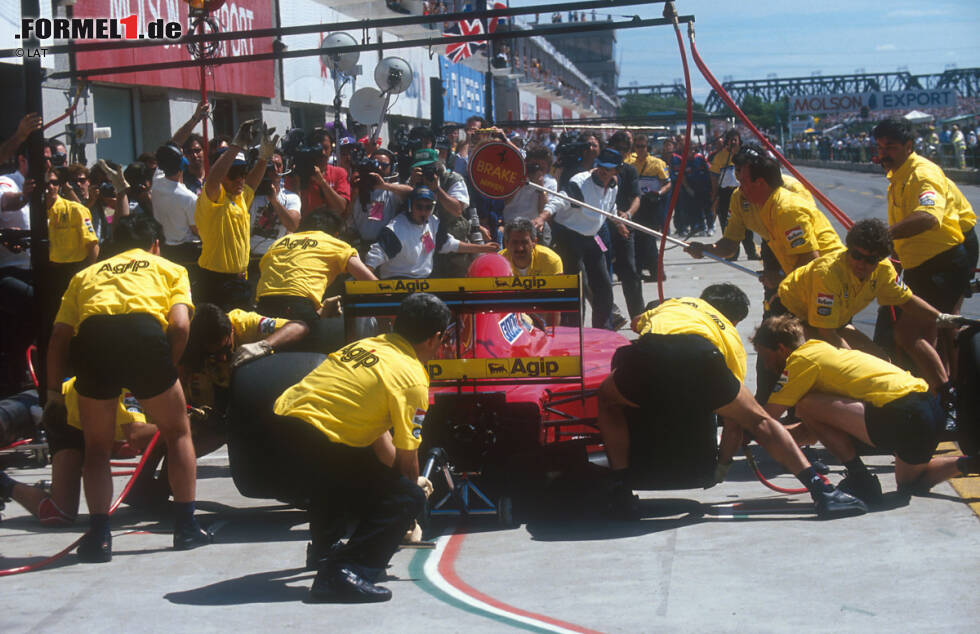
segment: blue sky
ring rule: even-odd
[[[682,0],[675,3],[679,15],[695,15],[695,39],[702,58],[718,79],[764,79],[773,72],[779,77],[808,77],[817,69],[824,75],[853,73],[861,67],[867,72],[892,72],[904,66],[913,74],[941,73],[950,63],[959,68],[980,67],[980,0],[890,0],[784,0],[780,2],[768,0]],[[670,26],[618,31],[621,85],[636,81],[640,85],[670,83],[683,77],[676,40]],[[601,10],[599,14],[613,13],[615,20],[634,13],[644,18],[661,16],[663,3]],[[696,98],[703,100],[710,90],[693,63],[689,61]],[[511,6],[530,6],[547,3],[536,0],[511,0]]]

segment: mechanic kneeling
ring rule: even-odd
[[[313,552],[323,555],[309,596],[315,601],[377,602],[390,600],[392,592],[373,583],[385,568],[414,519],[421,513],[426,499],[422,487],[431,492],[429,481],[420,478],[417,450],[428,405],[429,378],[423,364],[435,356],[452,315],[441,300],[424,292],[408,296],[399,307],[392,333],[357,341],[335,352],[297,384],[286,390],[276,401],[274,409],[281,439],[294,449],[297,468],[310,488],[310,519]],[[357,519],[357,526],[345,546],[335,547],[328,527],[347,512]],[[394,466],[383,464],[371,446],[393,429]]]

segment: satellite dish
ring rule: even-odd
[[[383,93],[394,94],[398,94],[403,92],[408,89],[412,82],[413,76],[413,72],[407,61],[398,57],[388,57],[381,60],[375,68],[375,79],[376,83]]]
[[[329,50],[342,47],[356,46],[357,42],[354,37],[347,33],[343,32],[333,32],[322,43],[320,48],[323,52],[320,57],[323,64],[329,68],[348,75],[353,73],[356,67],[359,57],[359,52],[331,53]]]
[[[356,91],[352,96],[349,103],[349,111],[351,116],[356,122],[369,125],[378,123],[382,116],[385,104],[385,100],[381,93],[377,89],[370,87],[364,87]]]

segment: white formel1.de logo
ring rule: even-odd
[[[147,22],[144,29],[140,29],[136,13],[120,18],[21,18],[21,33],[13,35],[17,39],[25,41],[35,38],[39,41],[54,39],[67,40],[110,40],[133,39],[170,40],[179,39],[182,34],[182,26],[179,22],[169,21],[159,18]]]

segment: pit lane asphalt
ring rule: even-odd
[[[199,460],[198,506],[202,521],[217,529],[215,545],[182,554],[170,551],[170,516],[123,507],[113,519],[114,560],[102,565],[78,564],[72,554],[44,570],[0,579],[3,597],[0,626],[4,632],[88,631],[205,632],[292,630],[334,632],[498,632],[510,630],[589,630],[619,632],[795,632],[972,630],[980,617],[976,591],[980,561],[980,525],[968,506],[946,482],[903,506],[887,495],[889,508],[860,517],[829,521],[815,520],[808,495],[780,495],[763,487],[739,458],[725,483],[708,490],[641,492],[644,520],[631,523],[600,520],[578,512],[585,499],[559,518],[538,518],[515,529],[500,529],[492,519],[474,519],[466,525],[448,526],[437,550],[399,550],[388,572],[394,599],[387,604],[361,606],[304,604],[313,573],[302,570],[308,536],[303,513],[276,502],[241,498],[231,482],[225,450]],[[74,529],[43,530],[17,504],[9,503],[0,524],[0,568],[24,565],[56,552],[80,535],[88,519],[83,515]],[[745,275],[718,264],[693,260],[674,248],[666,256],[666,296],[695,295],[710,283],[729,280],[743,285],[753,301],[752,312],[738,329],[746,339],[761,317],[761,286]],[[820,187],[843,183],[825,192],[855,220],[868,213],[884,217],[883,177],[810,169],[803,172]],[[865,459],[881,479],[886,494],[895,490],[891,459],[884,455]],[[762,469],[775,484],[796,488],[798,482],[757,451]],[[11,476],[29,482],[50,477],[48,469],[10,469]],[[842,467],[821,451],[830,466],[832,482],[840,480]],[[980,208],[980,188],[967,186],[963,192]],[[963,312],[980,315],[980,302],[974,297]],[[647,300],[656,297],[656,284],[644,284]],[[749,359],[750,384],[753,380],[754,357]],[[618,285],[616,300],[625,307]],[[116,477],[117,493],[125,481]]]

